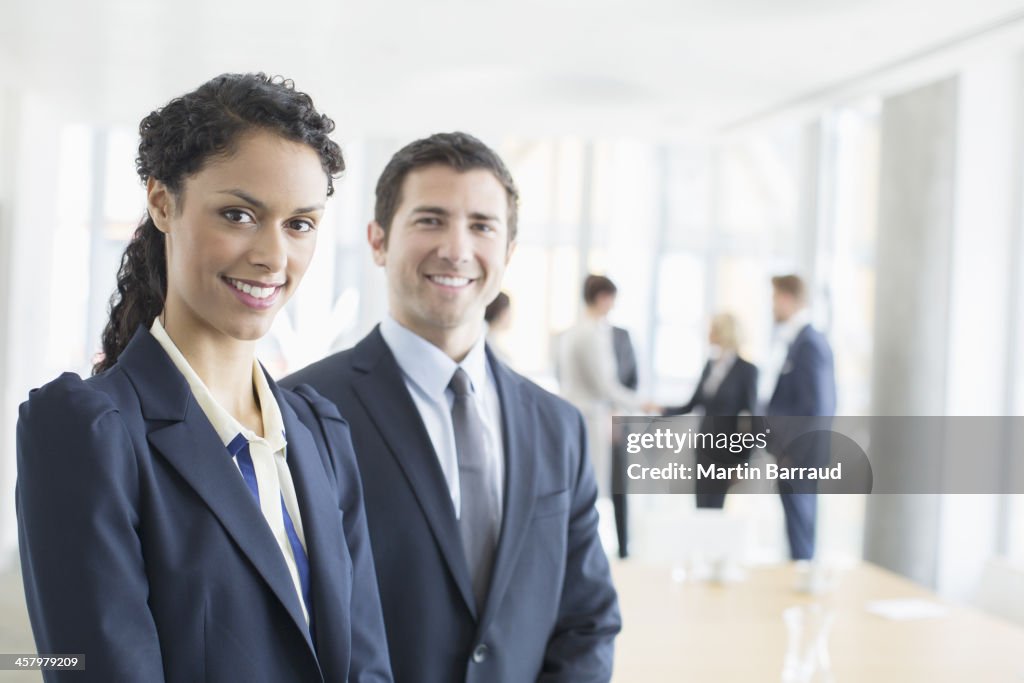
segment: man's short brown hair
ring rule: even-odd
[[[771,281],[773,287],[776,291],[790,295],[797,301],[801,303],[805,302],[806,298],[806,289],[803,280],[798,276],[794,274],[787,274],[772,277]]]
[[[609,278],[599,275],[588,275],[584,282],[583,293],[584,302],[588,305],[592,305],[600,295],[604,294],[615,295],[617,292],[617,287]]]
[[[408,144],[397,152],[388,163],[377,182],[374,219],[383,229],[386,242],[394,216],[402,200],[401,191],[404,180],[409,173],[418,169],[436,165],[447,166],[461,173],[478,169],[489,170],[505,189],[508,201],[507,229],[509,242],[514,240],[517,232],[518,192],[510,172],[497,154],[477,138],[461,132],[435,134]]]

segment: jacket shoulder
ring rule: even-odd
[[[73,463],[91,463],[91,467],[105,469],[130,462],[116,454],[125,452],[111,445],[132,443],[142,429],[142,419],[137,397],[128,379],[116,369],[101,376],[84,379],[73,373],[66,373],[30,393],[28,400],[21,404],[17,429],[19,475],[42,471],[49,467],[63,467]]]
[[[292,389],[303,384],[318,388],[323,382],[330,381],[342,374],[346,375],[351,372],[354,349],[350,348],[327,356],[279,380],[279,385],[286,389]]]
[[[282,385],[281,391],[286,400],[301,418],[311,411],[312,415],[319,420],[332,419],[348,424],[342,417],[336,404],[321,395],[314,387],[307,383],[294,384],[291,388]]]
[[[824,333],[809,324],[802,333],[795,350],[800,351],[806,350],[813,354],[820,355],[826,357],[831,356],[831,347]]]
[[[51,425],[55,422],[65,425],[72,424],[87,425],[95,422],[108,413],[120,412],[122,407],[117,399],[120,392],[109,390],[115,389],[118,382],[114,375],[121,375],[115,369],[102,376],[84,379],[72,372],[66,372],[43,386],[31,391],[28,398],[21,406],[20,415],[21,419],[30,423],[42,419],[47,420]]]

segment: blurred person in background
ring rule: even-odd
[[[799,276],[790,274],[773,277],[772,313],[776,326],[774,334],[773,371],[767,379],[772,387],[765,414],[773,431],[768,450],[777,458],[781,466],[822,467],[828,463],[829,449],[825,435],[836,409],[836,392],[832,350],[825,336],[811,325],[811,316],[807,306],[806,286]],[[795,560],[812,559],[814,555],[817,505],[816,482],[801,481],[786,490],[780,485],[791,557]],[[806,432],[813,432],[813,438],[794,438]]]
[[[19,542],[27,603],[38,653],[84,653],[86,671],[46,671],[47,681],[342,681],[384,683],[392,680],[358,472],[347,427],[334,406],[307,387],[280,389],[256,359],[256,346],[296,290],[312,258],[326,199],[333,193],[332,177],[345,169],[340,147],[328,137],[334,126],[292,82],[257,74],[224,74],[148,115],[141,123],[137,170],[146,185],[147,213],[124,253],[94,376],[84,380],[69,372],[34,392],[21,408],[17,434]]]
[[[580,409],[586,420],[588,438],[598,484],[600,507],[604,508],[602,519],[614,518],[619,556],[628,556],[628,540],[625,495],[612,497],[613,476],[618,476],[618,469],[613,462],[613,433],[612,416],[616,414],[630,415],[646,411],[652,406],[640,399],[636,391],[636,361],[627,332],[616,333],[607,316],[614,306],[618,291],[616,286],[609,278],[599,275],[588,275],[583,284],[584,309],[578,323],[561,335],[558,344],[557,368],[562,395]],[[624,385],[623,379],[628,380],[633,386]]]
[[[758,370],[754,365],[738,355],[739,333],[737,320],[730,313],[719,313],[712,318],[708,337],[710,352],[693,395],[685,405],[664,408],[662,414],[668,416],[689,414],[697,410],[704,414],[700,427],[701,433],[729,434],[749,432],[752,427],[751,418],[756,408]],[[731,484],[730,480],[701,478],[695,480],[697,508],[722,508],[727,490]],[[750,449],[737,454],[726,448],[701,447],[697,453],[697,464],[707,466],[712,463],[722,466],[730,466],[750,459]]]

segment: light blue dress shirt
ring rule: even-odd
[[[379,325],[381,333],[401,369],[405,383],[427,430],[446,480],[457,519],[460,515],[461,503],[459,473],[451,410],[454,403],[454,393],[447,388],[457,367],[461,366],[471,380],[474,399],[483,422],[488,455],[496,459],[494,486],[499,506],[503,506],[504,456],[501,408],[495,381],[487,360],[483,330],[478,340],[461,363],[456,363],[439,348],[403,326],[388,313]]]

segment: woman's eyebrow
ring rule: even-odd
[[[261,210],[266,210],[266,204],[240,189],[230,189],[226,190],[221,190],[217,193],[224,194],[228,194],[238,198]],[[325,209],[323,202],[305,207],[300,207],[293,210],[293,213],[308,213]]]

